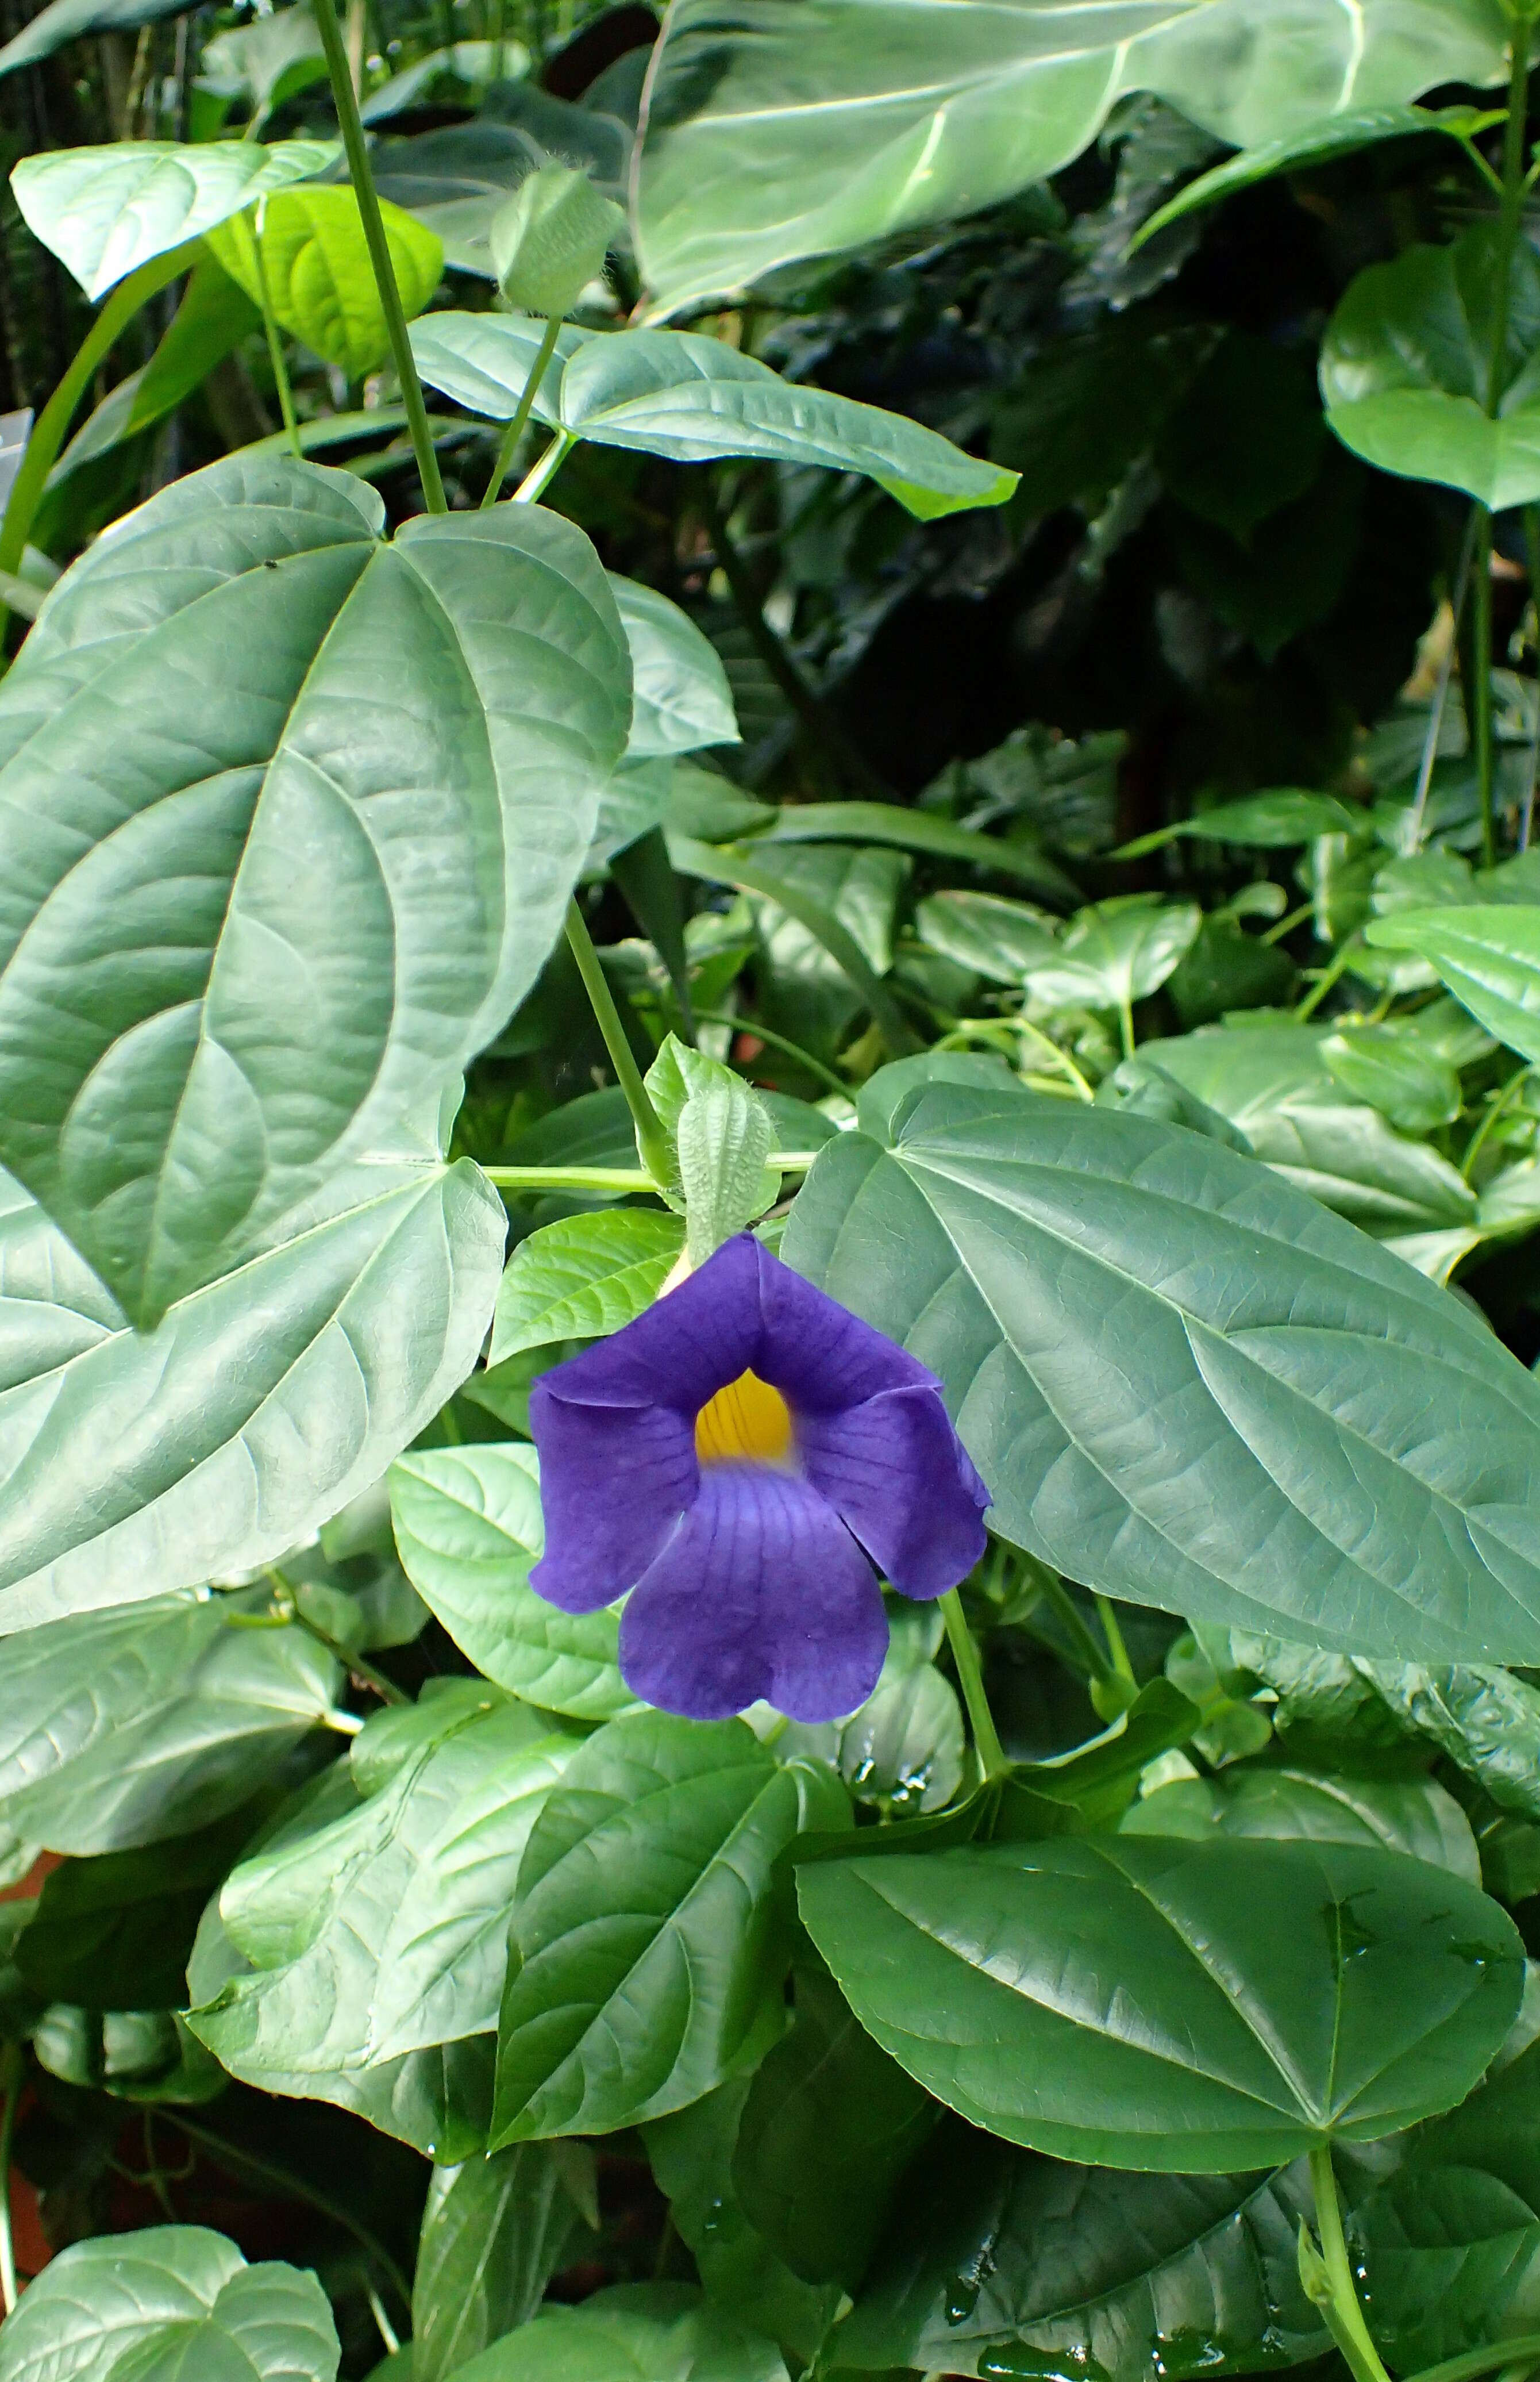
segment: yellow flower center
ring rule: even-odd
[[[696,1453],[702,1464],[728,1461],[754,1461],[786,1467],[790,1461],[794,1443],[790,1411],[780,1394],[749,1369],[715,1394],[698,1412],[695,1424]]]

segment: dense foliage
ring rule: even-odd
[[[668,10],[524,0],[297,0],[253,13],[168,0],[56,0],[0,20],[8,197],[0,223],[0,2382],[816,2382],[1020,2376],[1130,2382],[1297,2367],[1450,2382],[1540,2366],[1540,266],[1531,0],[682,0]]]

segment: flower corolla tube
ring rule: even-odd
[[[751,1235],[741,1234],[621,1332],[543,1376],[531,1395],[531,1425],[540,1455],[546,1551],[530,1577],[540,1595],[571,1614],[597,1610],[629,1590],[619,1630],[619,1666],[633,1692],[657,1707],[697,1718],[725,1717],[763,1698],[798,1721],[822,1721],[853,1711],[874,1688],[889,1637],[877,1572],[911,1599],[935,1599],[959,1582],[984,1552],[987,1492],[955,1433],[935,1376],[908,1353],[786,1267]]]

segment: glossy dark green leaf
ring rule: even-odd
[[[1499,114],[1465,107],[1426,109],[1405,104],[1348,109],[1230,157],[1199,176],[1144,222],[1133,244],[1138,248],[1173,222],[1279,173],[1309,169],[1387,140],[1442,133],[1452,139],[1468,139],[1502,120]]]
[[[1356,2211],[1354,2227],[1373,2328],[1382,2351],[1399,2370],[1412,2371],[1540,2327],[1540,2051],[1533,2049],[1488,2080],[1460,2109],[1422,2128],[1411,2142],[1398,2168]]]
[[[548,2307],[536,2319],[459,2370],[458,2382],[787,2382],[787,2366],[772,2342],[752,2335],[686,2286],[653,2284],[618,2286],[598,2292],[576,2308]]]
[[[384,545],[379,501],[355,477],[285,460],[236,457],[169,486],[77,564],[55,590],[0,694],[0,778],[14,893],[0,935],[5,1159],[143,1324],[263,1246],[351,1162],[423,1157],[424,1124],[470,1054],[496,1031],[544,963],[588,845],[601,789],[629,731],[630,659],[606,580],[582,534],[536,507],[415,520]],[[171,730],[192,700],[200,726],[193,744]],[[299,842],[315,857],[300,884],[289,858]],[[101,782],[100,754],[111,748],[112,787]]]
[[[1507,1914],[1470,1885],[1400,1854],[1335,1845],[1088,1837],[805,1866],[798,1873],[801,1916],[862,2022],[923,2085],[974,2123],[1053,2156],[1165,2172],[1212,2173],[1281,2163],[1334,2136],[1373,2141],[1459,2102],[1478,2079],[1512,2022],[1522,1986],[1522,1946]]]
[[[801,1764],[780,1768],[740,1721],[700,1725],[648,1713],[613,1722],[582,1747],[534,1828],[519,1875],[499,2034],[495,2143],[611,2130],[687,2106],[780,2032],[785,1951],[777,1955],[771,1885],[775,1860],[809,1825],[840,1825],[849,1808],[837,1783]]]
[[[249,2266],[232,2241],[198,2227],[166,2226],[76,2242],[48,2264],[0,2333],[0,2382],[177,2382],[195,2374],[254,2382],[334,2382],[341,2351],[329,2305],[316,2276],[274,2261]]]
[[[481,1447],[413,1451],[391,1467],[390,1494],[397,1538],[403,1563],[420,1593],[466,1654],[487,1677],[540,1707],[590,1720],[607,1720],[638,1707],[620,1676],[617,1662],[618,1617],[612,1609],[573,1616],[550,1604],[528,1586],[528,1572],[544,1547],[536,1455],[532,1447],[498,1443]]]
[[[104,1602],[122,1603],[274,1563],[366,1487],[437,1412],[471,1369],[492,1312],[506,1236],[506,1211],[474,1167],[434,1163],[430,1143],[409,1163],[358,1165],[232,1272],[177,1302],[153,1332],[138,1332],[107,1290],[31,1198],[0,1175],[0,1627],[16,1631]]]
[[[1533,500],[1540,490],[1540,262],[1525,242],[1514,257],[1495,418],[1488,415],[1493,345],[1497,333],[1495,227],[1481,225],[1449,246],[1412,246],[1388,264],[1367,266],[1351,285],[1330,323],[1321,356],[1320,378],[1330,426],[1351,450],[1381,469],[1460,488],[1496,510]]]
[[[854,2291],[887,2220],[905,2171],[922,2153],[939,2113],[935,2102],[865,2032],[831,1980],[811,1967],[798,1971],[795,2022],[757,2069],[744,2106],[733,2164],[733,2184],[748,2216],[795,2272],[812,2283],[837,2280]]]
[[[1404,911],[1372,920],[1364,932],[1376,948],[1412,952],[1429,962],[1448,988],[1493,1036],[1531,1061],[1540,1060],[1540,910],[1513,904],[1486,905]]]
[[[20,161],[11,177],[18,205],[32,232],[64,262],[91,299],[98,299],[140,265],[212,230],[254,202],[324,170],[338,154],[336,142],[296,141],[263,145],[236,140],[199,143],[133,141],[47,153]]]
[[[1186,2382],[1199,2374],[1250,2373],[1321,2355],[1327,2339],[1297,2278],[1296,2231],[1311,2207],[1303,2169],[1241,2176],[1144,2176],[1044,2159],[948,2119],[915,2174],[898,2219],[827,2353],[836,2373],[910,2366],[970,2376],[1100,2371],[1114,2382]]]
[[[1152,1679],[1100,1737],[1065,1755],[1015,1765],[1004,1787],[996,1833],[1026,1840],[1062,1834],[1083,1835],[1116,1828],[1132,1803],[1143,1770],[1161,1754],[1190,1742],[1198,1731],[1202,1712],[1167,1678]]]
[[[947,1386],[963,1439],[993,1493],[995,1527],[1053,1567],[1139,1602],[1388,1659],[1531,1661],[1540,1650],[1540,1543],[1530,1517],[1540,1461],[1540,1389],[1474,1315],[1253,1161],[1181,1129],[1025,1093],[948,1087],[905,1092],[883,1143],[858,1132],[821,1153],[788,1223],[783,1257],[933,1367]],[[862,1095],[867,1126],[883,1131],[884,1075]]]
[[[612,1213],[574,1217],[540,1229],[519,1244],[505,1273],[495,1314],[489,1362],[495,1365],[517,1352],[562,1341],[605,1337],[632,1320],[654,1302],[683,1246],[683,1219],[666,1213],[629,1209]]]
[[[1399,103],[1444,81],[1488,82],[1502,71],[1503,23],[1479,0],[1455,0],[1433,12],[1411,0],[1375,0],[1348,13],[1332,0],[1099,0],[1090,14],[1069,0],[1005,6],[899,6],[889,0],[791,6],[690,0],[673,14],[653,79],[639,189],[641,250],[647,282],[667,307],[737,289],[785,262],[856,247],[913,226],[976,213],[1057,171],[1088,146],[1122,94],[1153,91],[1220,138],[1250,149],[1313,126],[1333,111]]]
[[[1123,1834],[1207,1838],[1215,1835],[1381,1846],[1443,1868],[1471,1884],[1480,1885],[1483,1867],[1469,1821],[1452,1796],[1428,1778],[1391,1779],[1318,1772],[1292,1766],[1244,1764],[1210,1777],[1181,1780],[1161,1787],[1133,1805],[1121,1823]]]
[[[1302,843],[1320,834],[1360,832],[1363,823],[1358,815],[1332,796],[1284,787],[1208,808],[1123,845],[1116,856],[1130,860],[1184,837],[1256,848],[1285,848]]]
[[[535,2315],[551,2276],[559,2267],[579,2216],[548,2147],[526,2143],[507,2151],[434,2171],[423,2216],[413,2286],[411,2382],[445,2382],[490,2344]]]
[[[1154,895],[1119,896],[1080,912],[1069,923],[1051,955],[1031,968],[1027,988],[1036,1000],[1055,1007],[1126,1008],[1155,991],[1167,981],[1195,939],[1203,916],[1196,902],[1167,902]]]
[[[86,1857],[152,1844],[222,1817],[254,1794],[281,1766],[285,1754],[323,1720],[341,1682],[340,1666],[311,1637],[296,1628],[251,1630],[229,1627],[222,1602],[180,1596],[64,1619],[7,1639],[0,1678],[0,1809],[6,1825],[52,1850]]]

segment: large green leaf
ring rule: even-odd
[[[629,718],[629,656],[606,580],[582,534],[537,507],[415,519],[386,545],[378,498],[351,475],[283,460],[234,458],[173,485],[91,550],[57,585],[0,692],[0,832],[8,893],[0,909],[0,1152],[142,1324],[268,1245],[349,1162],[422,1161],[422,1127],[466,1059],[507,1018],[553,944]]]
[[[908,1085],[876,1075],[862,1095],[862,1125],[820,1154],[786,1228],[784,1258],[934,1368],[945,1383],[961,1434],[993,1494],[996,1527],[1059,1571],[1139,1602],[1386,1658],[1534,1661],[1540,1651],[1540,1534],[1533,1518],[1540,1458],[1540,1388],[1473,1313],[1253,1160],[1184,1129],[1015,1090]]]
[[[1383,1846],[1412,1856],[1479,1885],[1481,1860],[1471,1825],[1460,1805],[1443,1787],[1425,1778],[1401,1779],[1332,1774],[1269,1763],[1235,1765],[1215,1777],[1174,1781],[1136,1803],[1120,1823],[1123,1834],[1204,1838],[1222,1836]]]
[[[612,1609],[579,1616],[563,1613],[528,1587],[528,1573],[544,1548],[537,1456],[532,1447],[501,1443],[484,1446],[414,1451],[397,1460],[389,1476],[392,1516],[401,1559],[419,1592],[466,1654],[488,1678],[540,1707],[590,1720],[607,1720],[638,1708],[620,1676],[617,1660],[618,1617]]]
[[[275,319],[316,353],[355,380],[374,368],[389,353],[389,335],[356,196],[348,185],[285,190],[269,199],[253,214],[234,215],[211,234],[208,244],[225,270],[260,304],[264,274]],[[403,310],[409,318],[422,313],[437,287],[444,266],[443,246],[436,235],[400,208],[381,201],[381,217]]]
[[[1540,2327],[1540,2052],[1534,2048],[1494,2076],[1459,2109],[1419,2130],[1399,2167],[1355,2213],[1355,2229],[1373,2326],[1379,2346],[1399,2370],[1409,2372]]]
[[[21,1630],[92,1606],[124,1603],[273,1564],[378,1478],[396,1455],[422,1430],[471,1369],[492,1314],[506,1234],[506,1212],[484,1179],[466,1160],[446,1168],[427,1147],[414,1162],[351,1166],[287,1226],[218,1281],[178,1300],[152,1332],[139,1332],[61,1233],[7,1176],[0,1184],[0,1630]]]
[[[1210,2173],[1281,2164],[1335,2136],[1372,2142],[1459,2102],[1478,2080],[1516,2015],[1523,1980],[1522,1942],[1506,1913],[1472,1885],[1399,1853],[1323,1844],[1059,1837],[1045,1842],[804,1865],[798,1876],[801,1916],[863,2025],[920,2082],[975,2124],[1053,2156],[1161,2172]]]
[[[776,1958],[771,1887],[776,1857],[808,1825],[840,1826],[849,1809],[837,1783],[801,1763],[779,1767],[741,1721],[697,1724],[651,1713],[614,1721],[583,1747],[537,1823],[519,1874],[499,2035],[494,2143],[618,2130],[688,2105],[780,2033],[785,1955]]]
[[[642,329],[576,342],[561,374],[555,409],[543,405],[544,416],[575,438],[691,462],[734,456],[862,473],[923,520],[1008,499],[1017,475],[968,455],[920,423],[826,391],[788,383],[764,364],[719,340],[695,334]],[[517,411],[532,363],[531,323],[519,317],[438,313],[413,335],[414,352],[423,377],[469,408],[507,420]]]
[[[693,2290],[678,2285],[629,2285],[603,2290],[576,2308],[554,2306],[458,2371],[458,2382],[787,2382],[787,2366],[772,2342],[750,2334]]]
[[[1451,245],[1408,247],[1393,263],[1367,267],[1351,284],[1333,317],[1321,352],[1320,379],[1330,427],[1355,453],[1386,471],[1461,488],[1495,510],[1533,500],[1540,492],[1540,264],[1529,243],[1521,241],[1512,268],[1504,354],[1498,368],[1496,419],[1487,411],[1497,294],[1493,228],[1479,225]]]
[[[224,223],[254,202],[323,170],[338,153],[336,142],[288,140],[265,146],[237,140],[195,144],[138,141],[47,153],[21,160],[10,176],[18,205],[32,232],[64,262],[91,299],[98,299],[134,269]]]
[[[667,308],[739,288],[785,262],[854,247],[909,227],[985,208],[1059,169],[1089,145],[1122,93],[1151,91],[1221,138],[1252,149],[1338,111],[1399,103],[1445,81],[1490,81],[1502,70],[1508,27],[1497,0],[684,0],[673,10],[651,83],[639,187],[640,238],[646,281]]]
[[[1192,944],[1202,925],[1202,913],[1196,902],[1166,902],[1157,896],[1131,895],[1094,904],[1077,914],[1049,956],[1029,967],[1026,986],[1034,998],[1052,1006],[1129,1009],[1134,1001],[1147,998],[1168,979]]]
[[[544,2144],[520,2144],[508,2151],[434,2171],[423,2216],[412,2294],[412,2382],[444,2382],[487,2345],[532,2319],[574,2232],[578,2213],[552,2152]]]
[[[1302,2169],[1269,2175],[1152,2177],[1042,2159],[949,2119],[924,2161],[875,2267],[829,2346],[836,2373],[916,2367],[965,2376],[1097,2370],[1118,2382],[1185,2382],[1195,2375],[1252,2372],[1323,2354],[1327,2339],[1297,2278],[1297,2228],[1310,2214],[1308,2184]]]
[[[177,2382],[194,2375],[242,2382],[335,2382],[340,2351],[328,2301],[314,2275],[273,2261],[249,2266],[232,2241],[197,2227],[165,2226],[79,2241],[47,2264],[0,2330],[0,2382]]]
[[[1540,1062],[1540,910],[1509,903],[1407,911],[1370,921],[1365,932],[1376,947],[1412,952],[1428,962],[1456,998],[1499,1040],[1532,1062]]]
[[[8,1641],[0,1673],[0,1811],[6,1826],[49,1850],[85,1856],[152,1844],[223,1817],[270,1780],[285,1754],[326,1715],[340,1680],[339,1665],[312,1637],[299,1629],[230,1628],[222,1601],[179,1596],[55,1622]]]

